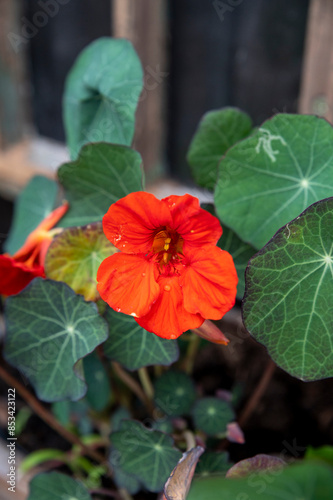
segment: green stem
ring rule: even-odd
[[[189,344],[187,349],[186,356],[184,362],[184,369],[187,374],[190,375],[192,374],[195,360],[200,344],[201,339],[198,335],[194,334],[192,334],[191,339],[190,337]]]
[[[152,401],[154,397],[154,389],[148,371],[146,367],[143,367],[138,370],[138,374],[140,379],[141,384],[147,397],[150,401]]]

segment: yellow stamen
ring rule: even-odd
[[[165,239],[164,250],[166,250],[166,252],[169,248],[171,242],[171,238],[167,238]]]

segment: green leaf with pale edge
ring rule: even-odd
[[[203,477],[214,475],[218,475],[222,476],[232,467],[233,463],[229,461],[229,454],[226,452],[209,452],[205,451],[201,457],[196,468],[195,473],[197,475]]]
[[[245,113],[235,108],[223,108],[225,109],[211,111],[205,114],[199,124],[199,126],[191,142],[187,158],[190,165],[193,177],[197,184],[208,189],[213,189],[217,179],[218,165],[221,158],[230,147],[250,134],[252,129],[252,125],[250,117]]]
[[[63,164],[58,171],[59,180],[65,190],[66,199],[70,202],[70,208],[60,223],[63,227],[84,225],[96,221],[100,221],[112,203],[132,192],[141,191],[143,186],[143,172],[141,166],[142,161],[139,153],[127,147],[123,146],[104,143],[96,143],[84,146],[81,151],[77,160],[69,163]]]
[[[86,399],[91,407],[96,411],[101,411],[108,405],[111,394],[110,384],[108,374],[103,365],[96,351],[83,358],[83,367],[85,379],[87,387]]]
[[[245,500],[331,500],[333,497],[333,478],[332,469],[324,465],[312,463],[308,464],[294,465],[287,467],[280,471],[253,474],[249,477],[237,479],[227,479],[216,477],[202,478],[194,479],[187,500],[201,500],[205,499],[214,500],[230,499]]]
[[[43,473],[34,477],[30,483],[30,493],[27,500],[92,500],[92,498],[84,485],[68,476],[57,472],[52,472],[50,473]]]
[[[56,182],[43,176],[35,176],[27,185],[16,200],[12,225],[9,235],[4,245],[5,251],[12,255],[22,246],[28,236],[50,213],[53,209],[55,204],[58,190],[58,186]]]
[[[272,359],[282,368],[292,375],[304,380],[315,380],[333,376],[333,201],[332,197],[312,205],[298,217],[280,229],[267,245],[250,261],[246,274],[246,290],[243,305],[243,318],[245,327],[258,341],[265,345]]]
[[[192,414],[194,421],[195,427],[210,436],[214,436],[225,433],[227,429],[227,424],[233,420],[234,420],[235,416],[234,412],[229,403],[221,399],[213,397],[205,397],[197,400],[192,410]]]
[[[143,87],[143,73],[140,61],[130,42],[123,39],[100,38],[84,49],[78,57],[66,80],[63,109],[67,140],[72,158],[76,158],[81,146],[90,142],[104,141],[119,144],[130,145],[133,139],[135,120],[135,114],[139,96]]]
[[[79,360],[91,352],[107,338],[108,330],[107,323],[98,315],[96,304],[85,302],[82,296],[78,296],[64,283],[36,278],[19,294],[6,299],[5,315],[6,327],[5,356],[7,360],[27,377],[34,387],[40,400],[51,402],[69,398],[73,400],[80,399],[86,391],[86,385],[82,378],[82,367],[80,363],[73,367]]]
[[[309,205],[332,195],[333,189],[333,128],[326,120],[313,116],[280,114],[267,121],[250,137],[240,142],[230,149],[220,163],[218,180],[215,191],[215,204],[217,213],[222,222],[235,231],[241,239],[258,249],[265,245],[278,229],[296,216]]]
[[[189,413],[196,398],[196,390],[192,380],[186,373],[175,371],[168,371],[161,375],[154,383],[154,400],[157,407],[167,416],[176,416],[185,415]]]
[[[105,343],[103,347],[105,354],[111,359],[118,362],[130,370],[136,370],[142,367],[158,364],[159,365],[169,365],[178,360],[179,354],[178,345],[176,340],[163,339],[140,327],[132,317],[115,311],[108,307],[106,315],[106,319],[109,325],[109,329],[110,333],[109,338]]]
[[[124,472],[133,476],[145,486],[149,491],[156,492],[161,491],[165,483],[182,455],[173,445],[173,439],[169,436],[161,432],[149,430],[140,423],[132,420],[128,420],[121,423],[121,430],[111,434],[111,454],[110,461],[112,466],[120,467]]]
[[[58,281],[62,281],[66,283],[77,293],[83,295],[86,300],[96,300],[100,297],[96,287],[97,283],[96,278],[98,268],[103,260],[118,250],[108,241],[103,232],[102,223],[100,222],[81,227],[72,227],[65,229],[57,236],[53,240],[48,250],[45,261],[45,273],[48,278]]]

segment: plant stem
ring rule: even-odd
[[[154,397],[154,390],[148,371],[146,367],[143,367],[138,370],[138,374],[140,379],[141,384],[147,397],[150,401],[152,401]]]
[[[117,375],[122,381],[140,400],[147,408],[151,414],[153,410],[151,402],[142,389],[139,383],[130,375],[124,370],[118,362],[112,362],[113,369]]]
[[[67,441],[72,444],[78,446],[82,451],[85,454],[99,463],[104,465],[106,461],[105,457],[98,452],[87,446],[81,441],[79,437],[68,430],[59,423],[49,410],[48,410],[39,402],[35,396],[1,366],[0,367],[0,377],[6,382],[8,386],[14,388],[20,395],[32,410],[47,424]]]
[[[190,431],[189,430],[185,430],[183,433],[184,438],[186,442],[186,451],[188,451],[191,449],[196,447],[196,442],[194,434]]]
[[[185,372],[189,375],[192,374],[195,360],[199,347],[201,339],[198,335],[192,333],[191,336],[187,350],[186,355],[184,362],[184,368]]]
[[[267,364],[264,372],[256,388],[252,394],[241,414],[238,420],[239,426],[242,427],[244,426],[246,422],[255,410],[257,407],[259,402],[266,390],[270,382],[275,370],[276,366],[274,362],[270,359]]]

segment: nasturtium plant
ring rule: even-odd
[[[328,198],[312,205],[295,219],[282,227],[262,250],[251,259],[246,274],[246,289],[243,310],[244,323],[249,332],[260,342],[264,344],[277,364],[293,375],[304,380],[313,380],[333,376],[333,353],[332,349],[333,331],[332,308],[333,286],[333,198]]]
[[[71,226],[85,225],[93,222],[100,221],[112,203],[132,192],[141,190],[143,181],[142,162],[140,154],[128,147],[101,142],[85,145],[81,150],[77,160],[62,165],[58,171],[59,180],[65,191],[66,198],[69,202],[70,209],[62,221],[62,226],[66,227]]]
[[[64,283],[37,278],[20,294],[9,298],[6,302],[6,325],[7,333],[6,337],[5,356],[10,363],[18,367],[33,385],[40,399],[50,402],[68,398],[75,400],[79,399],[86,393],[86,388],[81,371],[76,373],[75,366],[78,361],[88,354],[98,345],[107,339],[108,329],[105,320],[98,315],[97,308],[95,304],[85,302],[82,296],[77,295]]]
[[[249,431],[267,410],[259,403],[265,389],[274,398],[275,385],[269,385],[277,365],[301,380],[315,380],[333,376],[333,128],[326,120],[313,116],[278,114],[254,130],[249,115],[235,108],[225,108],[205,114],[190,145],[188,157],[195,183],[214,192],[215,205],[203,206],[190,192],[179,196],[167,192],[161,200],[145,191],[141,154],[131,148],[135,127],[141,128],[140,116],[135,124],[135,113],[143,84],[142,63],[127,40],[104,38],[93,42],[80,54],[67,79],[64,100],[64,121],[71,160],[59,167],[56,181],[37,176],[28,184],[17,201],[12,229],[0,259],[0,295],[4,304],[5,336],[0,376],[8,385],[8,437],[19,441],[30,428],[31,408],[52,430],[48,436],[41,430],[42,444],[33,421],[33,439],[23,440],[23,448],[35,448],[22,465],[33,474],[38,465],[51,470],[61,465],[62,472],[41,473],[31,480],[29,500],[105,500],[110,497],[137,500],[146,496],[170,500],[195,500],[228,498],[266,500],[273,498],[331,500],[333,496],[331,448],[312,449],[306,406],[304,447],[283,441],[284,451],[272,447],[275,456],[262,455],[262,441]],[[159,78],[160,67],[145,66],[145,91],[150,90],[147,74]],[[273,360],[263,363],[262,348],[249,338],[248,333],[265,347]],[[15,377],[6,362],[19,370],[26,387]],[[68,443],[57,446],[54,431]],[[289,467],[288,453],[299,462]],[[244,330],[237,296],[242,302]],[[326,417],[320,420],[321,431],[327,423]],[[228,319],[222,318],[235,306]]]
[[[240,140],[248,136],[252,130],[252,125],[250,117],[242,111],[235,108],[222,108],[224,109],[211,111],[205,114],[200,122],[197,130],[191,142],[187,158],[190,165],[193,177],[197,184],[205,188],[213,190],[216,182],[219,162],[228,149]]]
[[[264,122],[254,134],[230,148],[220,163],[215,195],[216,211],[221,221],[236,232],[241,239],[258,249],[265,245],[279,228],[294,218],[311,204],[332,195],[333,187],[333,128],[326,120],[310,115],[305,116],[284,114],[279,114]]]
[[[88,46],[79,56],[68,76],[66,82],[63,107],[64,111],[64,120],[68,145],[73,159],[75,159],[81,147],[86,143],[102,141],[118,144],[131,145],[134,133],[135,113],[139,97],[143,87],[143,73],[140,61],[130,42],[123,39],[100,38]]]

